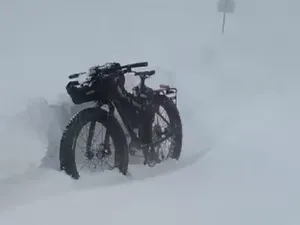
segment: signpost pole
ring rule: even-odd
[[[223,18],[222,31],[223,35],[224,34],[225,26],[226,18],[226,14],[227,13],[223,12]]]
[[[222,29],[222,34],[224,34],[225,30],[226,17],[226,13],[234,13],[235,7],[235,1],[233,0],[219,0],[218,5],[218,12],[222,12],[223,16]]]

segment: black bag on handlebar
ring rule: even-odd
[[[77,82],[79,81],[72,81],[68,83],[66,87],[67,92],[71,98],[73,103],[76,104],[80,104],[88,102],[97,100],[97,94],[95,90],[95,86],[94,88],[93,85],[81,85]]]
[[[112,90],[117,86],[120,81],[118,81],[119,79],[114,78],[113,73],[110,77],[110,74],[103,74],[105,75],[92,76],[88,77],[84,82],[80,84],[78,81],[72,81],[67,84],[66,89],[74,104],[80,104],[92,101],[103,101],[107,100],[109,94],[111,94]]]

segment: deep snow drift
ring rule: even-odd
[[[154,223],[173,224],[287,224],[291,225],[300,223],[300,183],[297,177],[300,170],[298,159],[300,155],[298,137],[300,106],[298,102],[299,90],[299,72],[300,32],[296,29],[299,22],[298,10],[299,2],[290,0],[285,2],[264,0],[246,1],[237,1],[236,13],[228,17],[224,36],[220,34],[220,16],[216,12],[216,2],[206,0],[198,1],[138,1],[134,0],[105,2],[53,1],[46,3],[32,0],[22,3],[6,3],[1,10],[1,24],[4,30],[1,59],[4,71],[0,91],[6,106],[1,112],[1,122],[0,195],[0,224],[78,224],[98,221],[107,224],[150,224]],[[178,162],[171,162],[152,168],[136,165],[129,166],[132,177],[124,177],[115,172],[86,176],[76,182],[59,172],[45,168],[38,168],[46,151],[43,133],[28,129],[28,123],[22,119],[15,121],[11,113],[21,112],[27,104],[27,99],[39,96],[54,102],[57,95],[63,91],[69,73],[85,70],[89,66],[109,61],[119,61],[124,63],[148,60],[151,68],[157,68],[157,75],[148,82],[152,87],[161,82],[171,83],[179,87],[179,104],[184,126],[184,145],[182,159]],[[8,26],[2,21],[9,21],[14,25]],[[6,73],[14,75],[7,78]],[[14,10],[13,14],[6,13]]]

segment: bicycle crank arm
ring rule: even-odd
[[[161,138],[160,139],[153,142],[149,144],[147,144],[141,145],[141,148],[154,147],[160,144],[169,138],[175,133],[173,132],[169,132],[165,137]]]

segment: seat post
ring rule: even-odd
[[[140,76],[141,82],[140,88],[142,93],[144,92],[145,87],[145,83],[146,77],[144,76]]]

